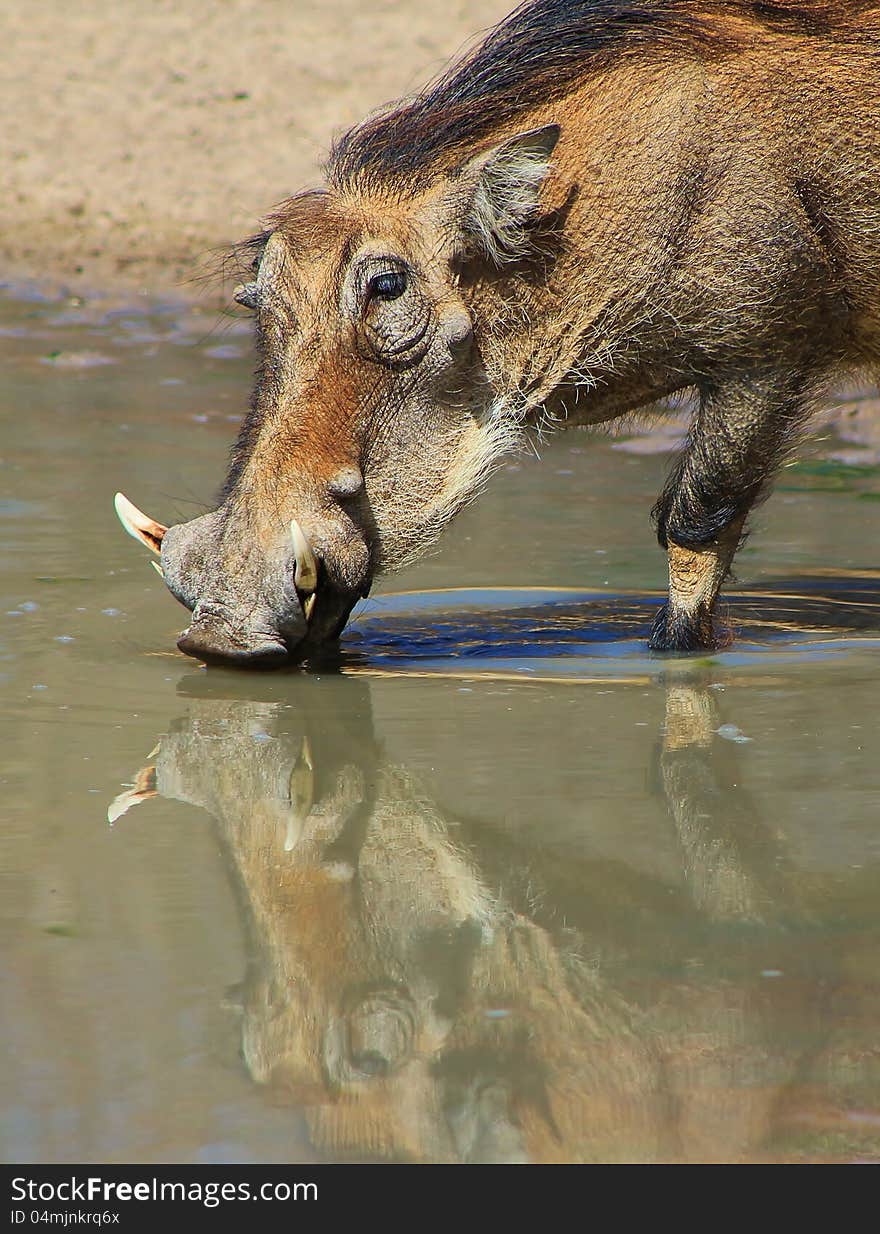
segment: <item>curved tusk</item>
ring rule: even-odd
[[[114,506],[118,517],[123,527],[128,534],[145,545],[155,553],[159,554],[164,536],[168,529],[142,512],[121,493],[117,492],[114,498]]]
[[[296,586],[301,592],[308,593],[314,592],[317,586],[318,579],[317,562],[308,540],[298,522],[294,519],[290,524],[296,562],[294,579]]]

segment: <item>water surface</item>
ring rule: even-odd
[[[437,554],[366,602],[345,638],[341,670],[254,675],[199,668],[173,648],[186,617],[112,516],[116,488],[166,523],[209,508],[246,396],[252,361],[246,323],[164,306],[5,299],[1,312],[0,552],[3,1048],[0,1154],[5,1161],[832,1161],[880,1161],[880,742],[876,720],[880,615],[876,551],[880,474],[870,451],[825,430],[784,476],[738,563],[740,581],[727,595],[736,643],[713,657],[655,658],[644,644],[665,571],[647,519],[669,456],[574,431],[513,462],[451,532]]]

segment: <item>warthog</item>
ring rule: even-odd
[[[859,0],[774,0],[537,0],[518,8],[472,53],[413,99],[364,121],[337,142],[329,157],[327,188],[284,201],[251,246],[254,275],[234,296],[256,313],[260,372],[217,510],[168,530],[120,500],[123,522],[160,552],[165,581],[193,617],[178,646],[201,660],[268,666],[306,658],[337,636],[375,577],[415,559],[478,490],[502,457],[542,423],[602,423],[686,389],[699,398],[687,444],[654,511],[659,539],[669,559],[669,594],[649,637],[656,651],[688,651],[714,645],[713,607],[752,509],[831,379],[850,368],[877,370],[880,351],[880,5]]]

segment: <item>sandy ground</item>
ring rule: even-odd
[[[4,190],[0,196],[0,257],[3,280],[31,279],[77,289],[132,289],[152,295],[176,291],[188,298],[218,295],[195,279],[216,250],[249,235],[272,205],[299,188],[321,182],[321,168],[332,137],[381,103],[416,89],[479,32],[510,10],[514,0],[0,0],[0,163]]]

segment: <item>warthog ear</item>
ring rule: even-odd
[[[560,135],[560,126],[552,124],[516,136],[475,156],[454,173],[458,200],[462,209],[462,227],[467,237],[490,259],[499,265],[523,256],[529,250],[526,226],[538,208],[541,186],[549,170],[549,161]]]

